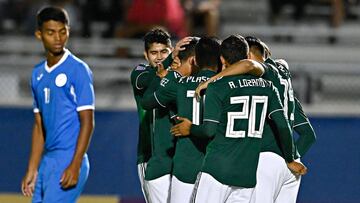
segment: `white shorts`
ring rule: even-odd
[[[301,176],[295,176],[288,168],[284,159],[280,156],[274,153],[270,152],[261,152],[260,154],[257,172],[257,183],[255,189],[256,193],[253,197],[255,203],[296,203],[296,200],[300,184]],[[299,159],[295,161],[300,161]]]
[[[245,188],[226,185],[219,182],[214,178],[210,175],[206,173],[201,173],[198,178],[200,181],[195,184],[194,193],[192,197],[192,202],[199,203],[250,203],[252,198],[251,197],[254,191],[254,188]]]
[[[138,174],[140,182],[140,184],[143,194],[144,198],[146,203],[149,203],[148,198],[148,191],[146,187],[145,172],[147,164],[146,162],[142,163],[141,163],[137,165],[138,169]]]
[[[170,200],[170,192],[171,180],[171,176],[172,175],[168,174],[153,180],[147,181],[146,182],[146,188],[148,189],[149,199],[148,199],[150,203],[168,203]]]
[[[183,182],[179,180],[174,176],[172,177],[171,186],[171,192],[170,203],[190,203],[190,202],[194,187],[194,184],[191,184]]]

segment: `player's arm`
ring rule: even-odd
[[[205,82],[200,84],[195,91],[195,96],[198,98],[200,96],[200,92],[204,89],[206,89],[209,83],[212,82],[217,79],[226,76],[236,75],[245,74],[250,74],[256,76],[261,76],[265,71],[264,67],[260,63],[250,59],[245,59],[231,65],[214,76],[212,76],[209,80]]]
[[[296,140],[296,145],[299,153],[301,157],[305,155],[305,154],[316,140],[316,135],[311,124],[303,110],[301,104],[297,98],[295,98],[295,114],[294,129],[299,135],[299,137],[297,141]]]
[[[86,110],[80,111],[78,113],[80,121],[80,130],[77,142],[75,153],[72,160],[71,164],[68,167],[64,172],[62,177],[60,181],[63,188],[67,188],[75,186],[77,183],[80,170],[83,158],[89,146],[94,127],[94,111],[90,109]]]
[[[95,97],[93,83],[92,73],[89,68],[85,65],[81,65],[75,70],[77,71],[73,78],[74,90],[77,100],[76,99],[77,106],[76,111],[77,111],[80,123],[80,129],[79,134],[77,138],[77,142],[75,152],[69,165],[64,171],[60,180],[62,188],[68,188],[72,187],[76,185],[78,180],[83,159],[87,150],[89,146],[94,127],[94,114],[95,104],[94,106]]]
[[[208,121],[204,121],[204,123],[200,125],[194,125],[189,119],[181,117],[177,117],[177,122],[179,123],[171,128],[171,133],[175,136],[190,136],[188,135],[205,138],[210,138],[214,136],[215,136],[216,131],[218,124],[218,123]]]
[[[156,108],[165,108],[167,107],[169,103],[174,102],[176,99],[176,88],[177,84],[175,80],[173,77],[176,73],[172,71],[167,74],[168,75],[161,79],[157,75],[153,80],[149,87],[144,94],[144,95],[141,101],[141,105],[144,109],[149,110]]]
[[[45,142],[44,137],[43,130],[41,114],[38,112],[34,114],[35,120],[33,126],[32,135],[32,139],[31,152],[27,170],[25,177],[23,178],[21,187],[23,195],[29,197],[33,195],[36,180],[38,172],[38,169],[42,154],[43,153],[44,143]]]
[[[269,114],[269,118],[274,121],[275,127],[276,127],[276,131],[280,141],[280,146],[282,150],[285,160],[289,169],[293,172],[298,175],[303,175],[307,173],[307,168],[301,163],[294,160],[294,155],[295,148],[292,137],[292,131],[284,113],[283,108],[280,101],[280,97],[278,91],[274,88],[276,94],[273,94],[269,101],[271,102],[269,106],[271,111]]]

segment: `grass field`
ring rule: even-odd
[[[120,198],[119,198],[115,196],[104,196],[86,195],[82,195],[77,203],[121,203]],[[3,203],[29,203],[31,202],[31,198],[29,198],[25,197],[20,194],[6,193],[2,193],[4,194],[0,194],[0,202]]]

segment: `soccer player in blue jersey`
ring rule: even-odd
[[[69,37],[69,23],[68,16],[65,10],[55,7],[45,7],[37,13],[37,29],[35,33],[37,39],[41,40],[45,50],[46,59],[34,67],[31,79],[31,88],[34,100],[34,110],[35,120],[32,133],[32,142],[31,153],[26,174],[23,179],[21,188],[24,195],[33,197],[32,202],[52,202],[73,203],[78,199],[87,179],[89,171],[89,162],[86,154],[94,127],[94,95],[92,73],[87,64],[80,60],[64,47]]]

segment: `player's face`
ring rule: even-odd
[[[153,43],[152,45],[151,43],[149,50],[148,50],[145,52],[144,53],[146,59],[152,67],[156,67],[156,65],[161,63],[171,52],[172,51],[171,48],[164,44],[158,43]]]
[[[41,40],[46,51],[50,54],[55,56],[61,54],[63,51],[67,41],[69,37],[69,27],[63,23],[59,21],[50,20],[45,22],[44,22],[41,28],[42,29],[37,30],[35,34],[37,38]]]

